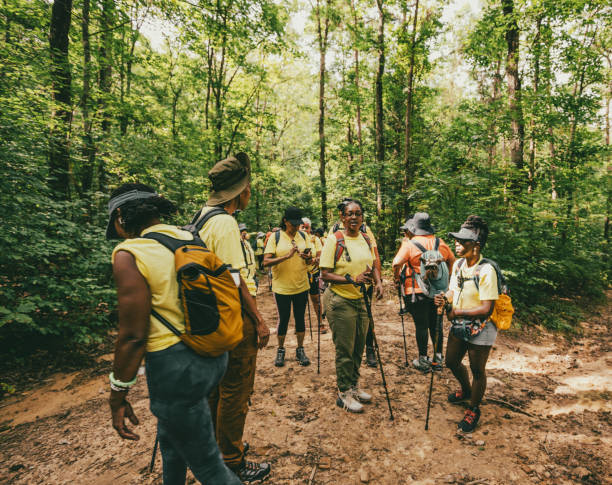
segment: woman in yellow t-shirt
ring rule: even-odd
[[[314,250],[307,235],[299,230],[302,220],[302,210],[296,207],[290,207],[285,210],[279,231],[271,233],[264,252],[264,267],[271,267],[272,273],[272,290],[274,294],[279,314],[279,320],[277,333],[278,343],[277,355],[275,361],[277,367],[284,367],[285,353],[284,343],[288,327],[292,305],[298,344],[296,351],[296,359],[300,365],[307,367],[310,363],[303,346],[305,334],[305,314],[309,290],[308,267],[312,263]]]
[[[453,265],[449,287],[446,296],[436,295],[434,301],[439,306],[445,305],[445,301],[452,301],[452,305],[447,305],[447,317],[452,323],[447,342],[446,366],[452,371],[462,388],[448,396],[448,401],[455,404],[469,399],[469,406],[457,428],[465,432],[471,432],[475,429],[481,414],[479,407],[486,389],[486,364],[492,346],[496,340],[497,329],[494,323],[489,319],[498,296],[497,273],[490,263],[479,264],[483,258],[481,252],[485,245],[489,231],[488,226],[482,218],[472,215],[462,225],[459,232],[449,234],[455,241],[455,252],[459,258]],[[467,352],[473,379],[471,385],[466,367],[461,361]]]
[[[172,203],[157,194],[152,188],[142,184],[124,184],[112,193],[109,203],[109,218],[106,235],[108,239],[125,239],[114,249],[112,257],[114,278],[117,286],[119,325],[113,368],[110,378],[110,403],[113,426],[122,439],[138,440],[139,436],[125,424],[127,419],[136,426],[139,422],[126,398],[130,388],[136,381],[137,371],[146,352],[146,375],[152,413],[158,418],[157,434],[163,459],[164,483],[183,483],[188,466],[200,482],[240,485],[241,481],[225,465],[216,441],[207,397],[218,384],[226,370],[228,358],[227,353],[215,358],[208,358],[197,355],[150,313],[153,308],[179,332],[184,331],[184,317],[178,295],[178,286],[173,253],[156,241],[141,236],[154,232],[182,240],[193,240],[191,233],[160,223],[160,217],[172,214],[177,210]]]
[[[375,255],[370,241],[360,230],[363,220],[363,209],[360,202],[354,200],[347,203],[342,210],[343,230],[339,231],[344,241],[339,242],[335,232],[329,235],[323,247],[319,263],[322,279],[330,284],[326,292],[325,299],[327,318],[331,329],[336,352],[335,364],[337,377],[338,393],[336,404],[350,412],[363,412],[362,403],[371,401],[372,396],[358,387],[359,371],[366,343],[366,335],[370,324],[363,296],[358,287],[353,284],[375,284],[377,299],[382,298],[382,285],[378,268],[374,263]],[[336,251],[341,248],[343,252]]]

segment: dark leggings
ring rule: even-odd
[[[476,407],[480,405],[486,389],[486,363],[492,346],[474,345],[459,339],[450,333],[449,333],[447,345],[446,360],[445,364],[453,373],[461,385],[462,390],[465,395],[471,395],[470,407]],[[468,352],[470,368],[473,378],[472,384],[470,386],[469,376],[466,367],[461,362],[466,353]]]
[[[424,356],[428,355],[428,333],[431,338],[432,344],[435,346],[434,351],[441,354],[443,350],[443,333],[442,328],[437,329],[437,310],[432,299],[427,298],[420,296],[413,304],[411,301],[411,296],[405,296],[405,306],[413,318],[416,331],[416,338],[419,355]],[[435,342],[437,332],[437,345]]]
[[[279,315],[278,329],[277,334],[284,337],[287,333],[289,320],[291,313],[291,306],[293,303],[293,312],[296,329],[296,333],[300,333],[305,332],[305,312],[308,300],[308,290],[301,293],[290,295],[286,295],[274,293]]]

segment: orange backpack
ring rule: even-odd
[[[236,347],[243,338],[243,323],[239,291],[228,267],[211,251],[206,246],[200,238],[195,236],[193,240],[181,240],[159,233],[152,232],[142,236],[158,242],[174,253],[176,270],[179,287],[179,295],[185,319],[185,333],[181,333],[169,322],[155,310],[151,308],[151,314],[198,354],[209,357],[216,357]]]

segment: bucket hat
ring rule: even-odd
[[[431,235],[435,233],[435,230],[431,223],[430,217],[428,213],[424,212],[417,212],[410,218],[406,220],[405,224],[400,227],[401,230],[407,230],[416,235]]]
[[[293,225],[298,226],[302,223],[302,219],[303,215],[302,210],[296,207],[291,206],[286,209],[283,217]]]
[[[110,199],[108,203],[108,212],[109,218],[106,230],[106,240],[117,239],[121,237],[117,234],[114,223],[116,217],[115,210],[127,202],[134,200],[160,196],[155,192],[151,192],[134,189],[135,190],[128,191]]]
[[[208,177],[212,184],[212,189],[207,202],[207,206],[217,206],[225,203],[237,197],[246,187],[250,181],[251,171],[250,159],[246,153],[240,152],[216,163],[208,173]]]
[[[244,223],[240,223],[238,226],[240,232],[248,230],[247,229],[247,225]]]

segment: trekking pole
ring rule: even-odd
[[[371,308],[370,301],[369,301],[365,285],[363,283],[358,285],[351,279],[350,275],[346,275],[345,277],[356,286],[359,286],[364,298],[364,302],[372,331],[375,352],[376,354],[381,374],[383,386],[385,390],[386,398],[390,414],[390,420],[393,421],[394,419],[390,398],[386,381],[379,348],[375,331],[373,318]]]
[[[398,286],[398,296],[400,307],[399,313],[401,317],[402,328],[403,338],[403,342],[405,357],[405,367],[409,366],[407,354],[406,336],[405,332],[404,319],[404,313],[405,309],[402,305],[402,300],[403,300],[402,296],[401,282]]]
[[[311,343],[313,340],[312,323],[311,319],[310,300],[309,294],[307,294],[307,302],[309,321],[310,333],[311,339]]]
[[[149,470],[151,474],[153,472],[154,464],[155,464],[156,454],[158,446],[158,436],[156,433],[156,437],[152,454]]]
[[[437,310],[436,332],[434,338],[434,360],[438,349],[439,337],[442,327],[443,314],[444,306],[440,306]],[[435,372],[432,367],[431,371],[431,378],[430,383],[428,400],[426,417],[425,430],[429,430],[429,420],[432,394],[434,377]]]

